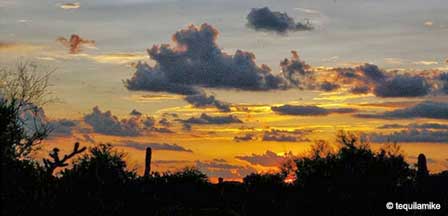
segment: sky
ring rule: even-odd
[[[76,140],[86,147],[101,143],[110,143],[126,153],[130,168],[143,171],[144,148],[153,147],[153,169],[159,171],[174,170],[186,166],[194,166],[215,178],[239,179],[252,172],[275,170],[288,156],[305,154],[318,139],[333,143],[339,130],[355,131],[364,134],[374,148],[380,148],[383,143],[396,141],[400,144],[409,162],[414,164],[419,153],[427,154],[431,172],[436,172],[448,168],[448,21],[446,0],[279,0],[275,1],[199,0],[106,0],[52,1],[0,0],[0,64],[5,68],[13,68],[18,61],[33,61],[40,71],[55,70],[50,79],[52,96],[58,101],[43,106],[46,120],[56,128],[46,142],[47,149],[57,146],[68,151]]]

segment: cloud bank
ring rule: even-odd
[[[409,107],[386,112],[378,114],[356,114],[355,116],[363,118],[370,118],[391,119],[395,119],[418,118],[442,119],[448,119],[448,103],[444,102],[439,102],[425,101],[416,105]]]
[[[350,108],[341,108],[327,109],[312,105],[283,105],[281,106],[275,106],[271,107],[271,110],[277,113],[285,115],[289,115],[308,116],[324,116],[335,113],[352,113],[357,111],[356,109]]]

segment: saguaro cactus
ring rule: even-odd
[[[418,168],[417,173],[417,177],[419,178],[428,176],[429,172],[427,168],[427,163],[426,156],[423,154],[419,154],[418,159],[417,166]]]
[[[43,159],[44,165],[47,171],[50,175],[53,174],[54,170],[59,167],[63,167],[68,166],[68,165],[67,161],[71,158],[78,154],[79,154],[86,150],[86,147],[79,148],[80,144],[76,141],[73,151],[69,154],[65,154],[61,160],[59,156],[59,151],[61,151],[57,148],[54,148],[52,152],[48,155],[52,158],[50,159]]]
[[[147,147],[146,150],[145,167],[144,175],[145,177],[149,177],[151,169],[151,163],[152,151],[151,147]]]

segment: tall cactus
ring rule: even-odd
[[[420,178],[425,177],[429,175],[429,172],[427,168],[427,162],[426,157],[425,155],[421,153],[418,157],[417,168],[418,168],[417,173],[417,177]]]
[[[146,149],[145,166],[144,176],[147,177],[149,177],[151,169],[151,163],[152,151],[151,147],[147,147]]]

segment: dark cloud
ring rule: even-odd
[[[305,130],[298,130],[290,131],[273,129],[269,131],[265,131],[262,138],[263,141],[267,141],[286,142],[307,142],[311,141],[307,138],[303,136],[307,134],[311,131]]]
[[[169,129],[170,128],[158,127],[153,127],[149,130],[151,131],[161,133],[175,133],[175,132]]]
[[[270,68],[265,65],[258,66],[255,61],[255,55],[249,52],[238,50],[232,55],[223,52],[216,42],[218,35],[218,30],[208,24],[202,24],[200,27],[192,25],[175,33],[172,38],[175,45],[163,44],[159,46],[155,45],[148,51],[149,57],[157,63],[152,67],[144,63],[137,64],[137,70],[132,78],[125,81],[126,88],[133,90],[162,91],[186,95],[192,95],[200,93],[196,87],[232,88],[250,90],[264,90],[285,88],[286,83],[282,77],[273,75]]]
[[[418,76],[402,75],[398,75],[383,81],[385,82],[380,82],[375,86],[374,91],[374,95],[381,97],[415,97],[424,96],[429,93],[431,88],[425,78]]]
[[[240,119],[235,116],[231,115],[223,116],[212,116],[206,114],[206,113],[202,113],[200,117],[192,117],[186,120],[179,120],[181,121],[185,124],[224,124],[239,123],[243,123]]]
[[[124,136],[137,136],[141,135],[142,129],[140,123],[140,119],[134,116],[128,119],[124,119],[120,120],[109,111],[103,112],[97,106],[93,108],[92,113],[88,114],[84,116],[84,120],[87,124],[91,125],[94,131],[98,133],[109,135]]]
[[[368,86],[357,86],[350,88],[350,92],[353,94],[365,94],[369,93],[370,89]]]
[[[149,128],[153,128],[155,125],[156,120],[152,117],[147,117],[143,120],[142,124],[143,122],[144,127]]]
[[[51,130],[50,135],[53,136],[70,136],[73,134],[73,130],[78,126],[79,122],[73,120],[63,119],[59,119],[61,120],[56,120],[47,122],[47,125],[50,130]]]
[[[232,139],[237,142],[251,141],[256,139],[256,138],[255,134],[247,133],[249,134],[245,134],[240,136],[236,136]]]
[[[146,150],[147,147],[151,147],[153,151],[154,150],[163,150],[168,151],[187,152],[192,153],[193,151],[185,148],[176,144],[158,143],[142,143],[128,140],[118,143],[114,145],[119,146],[120,146],[133,148],[139,150]]]
[[[159,164],[183,164],[190,163],[193,161],[183,160],[154,160],[150,163]]]
[[[448,129],[448,124],[431,123],[415,124],[416,123],[412,124],[405,125],[397,124],[386,124],[379,127],[377,128],[382,129],[396,129],[405,128],[424,129]]]
[[[373,142],[437,142],[448,143],[448,130],[435,130],[437,131],[432,130],[424,129],[409,128],[404,130],[399,131],[388,134],[380,133],[374,133],[369,135]]]
[[[441,88],[444,93],[448,94],[448,72],[443,72],[445,73],[441,73],[439,77],[442,82],[442,88]]]
[[[136,116],[140,116],[143,114],[135,109],[133,109],[130,113],[130,115]]]
[[[161,118],[163,119],[160,119],[158,123],[163,126],[166,127],[170,127],[171,126],[171,122],[166,118]]]
[[[336,90],[340,88],[340,85],[339,84],[326,81],[325,81],[320,84],[320,90],[325,91],[332,91]]]
[[[72,34],[69,39],[67,39],[63,37],[60,37],[56,40],[66,47],[69,48],[69,52],[72,54],[76,54],[80,52],[81,51],[81,47],[84,46],[88,45],[89,46],[93,46],[95,45],[95,41],[82,38],[78,35],[76,34]]]
[[[280,66],[282,71],[283,77],[291,84],[302,89],[307,88],[305,89],[310,89],[314,88],[315,81],[314,78],[314,73],[311,69],[311,66],[307,64],[301,59],[296,51],[291,51],[292,56],[290,60],[286,58],[280,62]]]
[[[264,154],[258,155],[259,154],[254,154],[247,156],[236,156],[235,158],[239,159],[240,160],[246,161],[254,165],[258,165],[270,167],[277,167],[283,163],[288,158],[293,155],[290,153],[283,155],[285,156],[280,156],[278,155],[274,152],[267,150]]]
[[[282,114],[289,115],[310,116],[323,116],[328,115],[334,113],[352,113],[357,111],[356,109],[350,108],[341,108],[327,109],[312,105],[284,105],[276,107],[275,106],[270,109],[277,113]]]
[[[448,119],[448,103],[443,102],[439,102],[425,101],[413,106],[407,108],[399,109],[378,114],[356,114],[355,116],[363,118],[372,118],[393,119],[417,118],[447,119]]]
[[[217,100],[213,95],[209,96],[208,97],[205,93],[201,93],[199,94],[189,95],[185,97],[185,100],[191,104],[196,107],[211,107],[209,106],[215,107],[219,110],[223,112],[229,112],[231,111],[230,106],[230,104]]]
[[[354,94],[363,94],[372,93],[379,97],[417,97],[424,96],[430,93],[432,87],[427,78],[422,75],[397,74],[381,70],[378,66],[371,64],[365,64],[354,68],[338,68],[334,69],[337,75],[334,83],[340,82],[342,84],[351,85],[350,92]]]
[[[247,26],[258,31],[271,31],[283,34],[289,31],[305,31],[312,30],[313,26],[309,22],[305,23],[295,22],[293,18],[286,15],[288,14],[275,11],[271,11],[267,6],[262,8],[253,8],[247,16],[247,22],[248,20]]]

